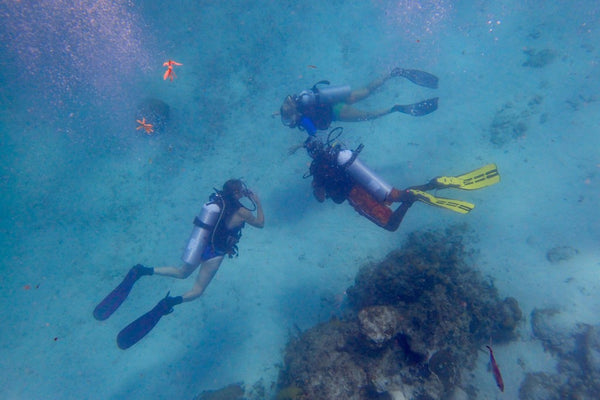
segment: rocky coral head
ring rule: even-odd
[[[285,365],[280,374],[279,387],[298,386],[305,398],[359,400],[389,398],[391,392],[408,394],[414,399],[444,398],[442,393],[452,393],[461,383],[461,371],[475,368],[480,348],[492,337],[495,344],[505,342],[515,335],[516,328],[522,317],[517,300],[508,297],[502,300],[492,282],[483,278],[472,262],[472,252],[463,245],[464,228],[460,227],[442,232],[415,232],[402,248],[389,254],[380,263],[373,263],[361,268],[352,287],[347,290],[350,309],[343,319],[336,319],[309,329],[290,342],[286,348]]]
[[[428,364],[430,371],[437,376],[444,385],[445,388],[450,388],[458,381],[459,373],[457,362],[450,349],[443,349],[434,353],[430,358]]]
[[[367,346],[374,346],[378,348],[383,346],[397,335],[401,326],[399,322],[403,318],[399,312],[394,308],[389,306],[375,306],[365,308],[359,312],[358,317],[361,334],[365,337]]]

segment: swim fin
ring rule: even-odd
[[[438,103],[439,97],[428,99],[417,103],[406,105],[394,105],[391,110],[393,112],[399,112],[407,114],[414,116],[423,116],[431,113],[438,108]]]
[[[140,263],[131,268],[121,283],[98,304],[94,310],[93,314],[96,319],[101,321],[110,317],[119,307],[125,300],[130,292],[135,282],[143,275],[152,275],[154,269],[143,266]]]
[[[423,71],[411,69],[396,68],[392,70],[391,75],[393,77],[398,76],[403,77],[420,86],[436,89],[438,88],[438,83],[439,79],[434,75]]]
[[[447,177],[445,176],[434,178],[431,182],[436,189],[449,188],[454,188],[466,190],[473,190],[483,188],[498,183],[500,180],[500,176],[496,165],[492,163],[465,174],[455,177]]]
[[[458,213],[465,214],[471,211],[475,206],[474,204],[467,202],[459,200],[436,197],[428,193],[419,190],[413,189],[408,189],[408,192],[412,193],[415,197],[415,200],[422,202],[429,205],[434,206],[445,208]]]
[[[166,297],[160,300],[154,308],[131,323],[118,333],[117,340],[118,347],[124,350],[135,344],[149,333],[164,315],[170,314],[173,310],[173,306],[182,303],[182,296],[170,297],[168,292]]]

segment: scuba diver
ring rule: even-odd
[[[369,96],[389,79],[395,77],[403,77],[418,85],[434,89],[438,87],[438,77],[426,72],[412,69],[394,68],[391,73],[372,82],[364,88],[353,90],[348,85],[342,86],[325,86],[331,83],[325,80],[316,83],[311,89],[302,91],[297,95],[287,95],[280,109],[280,116],[283,124],[291,128],[297,127],[305,131],[312,136],[319,130],[327,130],[332,121],[356,122],[370,120],[395,112],[399,112],[415,116],[421,116],[426,115],[436,110],[438,106],[438,97],[428,99],[417,103],[406,105],[397,105],[378,111],[363,111],[355,108],[351,105]]]
[[[475,206],[469,202],[433,196],[426,191],[450,188],[469,190],[478,189],[492,185],[501,180],[495,164],[490,164],[468,173],[454,177],[442,176],[432,179],[424,185],[410,187],[403,190],[393,187],[380,178],[357,158],[363,147],[362,143],[355,151],[349,150],[334,142],[341,134],[343,128],[339,127],[330,131],[326,144],[314,137],[309,137],[303,145],[312,159],[309,172],[304,177],[312,177],[313,194],[319,202],[323,202],[326,198],[330,198],[338,204],[348,201],[358,213],[366,217],[379,226],[390,231],[396,231],[408,210],[416,200],[429,205],[448,209],[465,215]],[[390,209],[391,203],[401,203],[395,210]]]
[[[117,336],[117,344],[122,349],[127,349],[140,340],[156,325],[163,315],[171,313],[176,305],[193,300],[201,296],[219,268],[226,254],[230,257],[237,256],[237,244],[241,236],[241,232],[246,222],[253,227],[263,228],[264,224],[263,210],[258,196],[247,188],[240,179],[231,179],[224,183],[222,190],[215,190],[194,221],[194,227],[187,245],[182,256],[183,265],[178,268],[169,266],[152,268],[138,264],[132,267],[121,283],[104,299],[98,305],[92,313],[97,320],[106,320],[123,303],[137,280],[144,275],[159,275],[184,279],[200,266],[199,272],[192,288],[181,296],[171,297],[169,293],[151,310],[124,328]],[[240,202],[241,197],[246,197],[255,205],[253,210],[246,207]]]

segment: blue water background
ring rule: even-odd
[[[516,297],[526,315],[535,307],[557,306],[571,314],[575,322],[598,323],[600,206],[599,9],[597,2],[495,1],[211,1],[153,2],[109,1],[1,1],[0,8],[0,250],[1,254],[0,395],[3,399],[79,398],[191,398],[199,392],[241,381],[248,387],[260,382],[271,391],[289,334],[335,316],[360,264],[378,259],[400,245],[408,232],[421,228],[444,229],[454,223],[467,222],[477,233],[482,272],[492,278],[503,295]],[[397,66],[422,69],[440,76],[440,89],[432,91],[401,80],[391,81],[362,106],[373,109],[440,95],[440,110],[421,119],[398,114],[362,124],[345,124],[344,140],[349,147],[366,144],[361,158],[395,186],[410,186],[437,175],[462,173],[489,162],[497,162],[503,182],[480,192],[452,194],[478,204],[467,217],[416,204],[397,233],[383,232],[345,205],[319,204],[312,198],[305,154],[287,155],[287,148],[303,140],[303,133],[287,129],[273,116],[285,97],[322,79],[359,86]],[[154,278],[140,281],[123,307],[105,323],[92,319],[95,304],[118,283],[131,264],[177,265],[195,214],[214,187],[232,177],[242,177],[263,198],[267,224],[264,230],[245,229],[238,260],[226,260],[202,299],[179,307],[137,346],[124,352],[115,346],[116,332],[168,293],[183,293],[193,282]],[[137,108],[145,98],[157,98],[170,105],[170,120],[151,136],[136,129]],[[499,146],[490,142],[490,127],[501,109],[527,124],[527,130]],[[507,393],[515,398],[523,372],[508,351],[495,351],[506,369]],[[530,369],[554,367],[536,343],[521,346]],[[563,264],[550,265],[545,251],[559,244],[579,249],[577,257]],[[524,67],[529,49],[551,49],[556,58],[542,68]],[[170,58],[182,63],[173,82],[163,81],[163,63]],[[483,398],[496,398],[492,379],[478,384]],[[522,325],[522,338],[529,339],[529,324]]]

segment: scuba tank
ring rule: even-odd
[[[347,100],[351,93],[351,88],[348,84],[343,86],[332,86],[324,88],[318,89],[314,87],[317,91],[318,98],[320,103],[333,104],[341,102]]]
[[[296,101],[304,108],[315,106],[319,104],[333,104],[344,101],[351,95],[351,88],[349,85],[337,86],[330,86],[323,88],[318,88],[318,84],[325,84],[329,85],[329,81],[324,80],[317,83],[309,90],[304,90],[297,96]]]
[[[211,235],[221,213],[221,207],[214,202],[210,202],[204,204],[202,209],[199,214],[194,220],[194,226],[185,250],[182,256],[182,260],[186,263],[192,265],[198,265],[202,260],[202,256],[211,239]]]
[[[384,202],[392,189],[392,186],[383,181],[358,159],[355,153],[347,149],[339,151],[337,158],[338,165],[346,169],[352,178],[353,178],[380,202]]]

